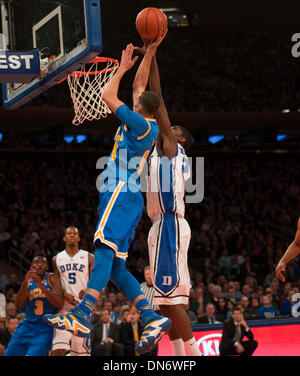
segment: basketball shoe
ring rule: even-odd
[[[69,310],[67,314],[47,314],[43,316],[43,320],[49,325],[57,329],[66,330],[72,333],[76,336],[81,337],[88,337],[90,334],[92,324],[92,320],[93,314],[88,314],[84,312],[77,306],[73,307],[75,308]]]
[[[153,321],[147,323],[143,330],[143,332],[139,341],[136,346],[136,351],[141,354],[150,351],[154,344],[158,342],[162,337],[162,335],[170,331],[172,325],[171,320],[166,317],[160,316],[158,314],[158,318]]]

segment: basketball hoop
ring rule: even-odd
[[[102,97],[103,90],[106,84],[110,81],[119,65],[118,60],[102,57],[97,57],[89,62],[90,66],[88,70],[85,70],[87,66],[83,66],[80,70],[73,72],[67,76],[67,80],[70,90],[71,97],[73,102],[75,115],[72,123],[77,126],[87,120],[91,121],[100,119],[102,117],[106,117],[111,111],[105,103],[103,102]],[[64,79],[59,82],[60,84]]]

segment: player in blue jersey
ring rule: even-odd
[[[10,340],[5,352],[3,356],[48,356],[50,350],[52,345],[53,329],[46,324],[43,320],[43,314],[52,314],[63,307],[63,292],[59,278],[53,273],[47,273],[48,265],[47,260],[44,254],[40,253],[35,256],[32,261],[31,268],[27,273],[18,293],[16,301],[17,309],[25,312],[25,319],[21,321]]]
[[[163,35],[149,45],[142,61],[137,71],[133,86],[133,112],[118,97],[118,93],[120,81],[125,73],[132,68],[138,57],[133,57],[134,46],[130,43],[123,52],[119,68],[110,82],[106,85],[102,99],[122,122],[115,136],[115,143],[107,166],[102,175],[103,184],[100,189],[98,213],[100,218],[94,235],[95,253],[95,262],[86,293],[83,298],[81,303],[77,306],[68,315],[46,315],[44,318],[47,323],[57,328],[69,330],[76,335],[85,337],[90,333],[91,323],[91,317],[97,300],[110,279],[119,287],[136,307],[140,313],[144,324],[143,343],[137,345],[138,351],[142,353],[149,351],[152,347],[171,327],[171,320],[156,314],[150,306],[142,291],[138,282],[126,268],[125,262],[129,246],[134,237],[135,229],[141,218],[144,205],[138,177],[158,135],[158,126],[153,116],[160,104],[159,96],[153,92],[145,91],[148,81],[152,58],[165,35]]]

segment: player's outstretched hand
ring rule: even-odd
[[[151,41],[152,40],[146,40],[148,39],[144,40],[143,39],[144,45],[141,47],[135,46],[134,49],[135,50],[142,54],[143,55],[145,55],[147,48]]]
[[[135,56],[133,59],[132,56],[134,51],[134,47],[131,42],[130,44],[127,45],[126,49],[122,51],[122,55],[120,64],[119,69],[126,71],[131,69],[137,60],[139,56]]]
[[[151,40],[148,45],[146,49],[146,52],[148,52],[154,55],[155,54],[158,47],[162,42],[166,35],[168,31],[168,29],[166,29],[166,31],[160,34],[158,38],[154,40]]]
[[[285,282],[285,276],[281,273],[286,271],[286,264],[283,262],[279,262],[277,266],[275,271],[276,275],[276,276],[281,282]]]

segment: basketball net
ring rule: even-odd
[[[97,120],[103,117],[105,118],[111,111],[105,103],[103,102],[102,97],[103,90],[106,84],[110,81],[119,65],[119,63],[116,59],[101,57],[97,57],[89,62],[90,68],[86,70],[87,66],[84,66],[79,70],[72,73],[67,76],[67,81],[69,86],[71,97],[73,102],[75,115],[72,122],[74,125],[78,125],[82,123],[86,120],[92,121],[93,120]]]

